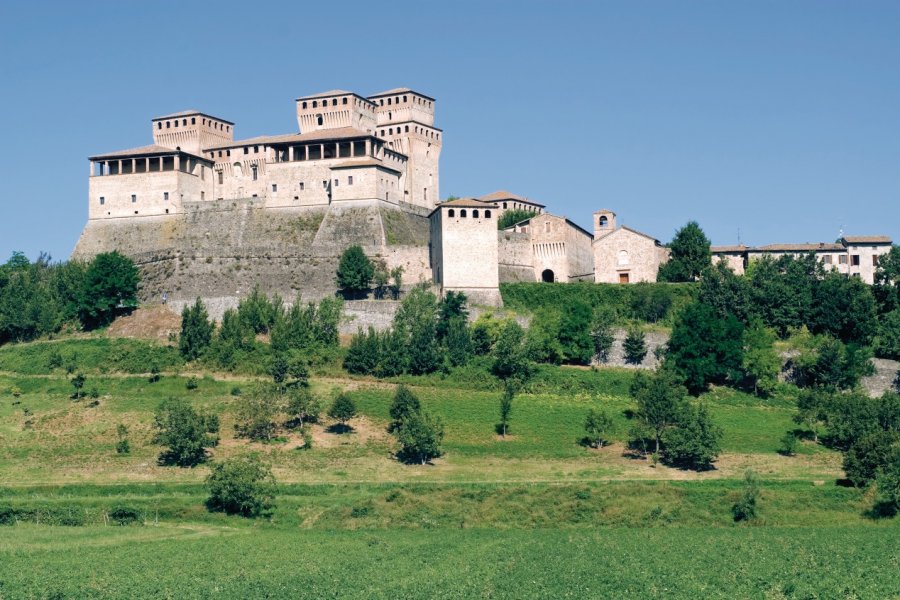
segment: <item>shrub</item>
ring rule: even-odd
[[[195,360],[201,356],[210,345],[215,325],[210,320],[203,302],[198,297],[193,306],[185,306],[182,312],[182,318],[181,333],[179,339],[179,349],[182,356],[189,361]]]
[[[758,479],[755,473],[752,469],[748,469],[745,473],[744,480],[744,487],[738,500],[732,507],[732,514],[735,522],[747,521],[751,521],[756,519],[758,515],[758,508],[757,503],[759,494]]]
[[[498,230],[504,229],[522,221],[529,219],[535,216],[536,212],[524,209],[510,209],[503,212],[503,213],[497,221]]]
[[[276,488],[275,480],[270,467],[254,454],[229,458],[223,462],[214,464],[206,480],[209,496],[206,502],[208,510],[240,515],[246,517],[255,517],[268,513],[274,506],[273,501]]]
[[[290,419],[290,426],[303,428],[306,424],[311,423],[318,422],[322,408],[319,398],[312,394],[308,387],[300,386],[289,391],[286,411]]]
[[[638,365],[642,363],[647,354],[647,349],[645,341],[645,334],[638,327],[633,327],[629,329],[623,345],[625,359],[628,364]]]
[[[258,384],[252,388],[249,393],[242,397],[236,412],[237,423],[235,425],[236,430],[242,435],[256,441],[270,441],[276,429],[275,416],[283,410],[283,398],[275,386],[268,384]]]
[[[137,524],[141,524],[142,520],[142,515],[138,510],[130,507],[122,506],[117,506],[108,513],[109,519],[119,526],[125,526]]]
[[[346,425],[348,421],[356,416],[357,412],[355,404],[350,396],[345,393],[339,393],[334,399],[328,411],[328,416],[333,419],[339,421],[342,425]]]
[[[787,431],[780,440],[781,444],[778,450],[779,453],[785,456],[795,456],[798,444],[798,440],[796,434],[792,431]]]
[[[612,428],[612,420],[606,411],[598,410],[592,408],[588,412],[584,427],[587,435],[586,438],[589,444],[596,448],[602,448],[604,442],[607,438]]]
[[[389,430],[393,431],[399,429],[405,421],[413,415],[418,414],[421,410],[421,404],[418,398],[404,385],[400,385],[396,390],[389,411],[391,419]]]
[[[196,390],[199,386],[199,378],[192,376],[186,380],[185,386],[187,390]]]
[[[705,405],[701,404],[698,408],[685,411],[681,416],[676,427],[669,429],[663,434],[662,441],[664,449],[663,459],[666,464],[688,469],[701,470],[709,469],[721,450],[722,430],[712,420]]]
[[[405,419],[403,423],[397,431],[397,436],[402,448],[397,457],[404,462],[415,462],[423,465],[430,460],[442,454],[441,444],[444,436],[444,428],[441,420],[426,413],[415,412]]]
[[[371,325],[365,332],[360,328],[352,338],[343,363],[344,368],[350,373],[357,374],[374,374],[378,365],[379,355],[379,335]]]
[[[562,316],[560,320],[558,338],[564,360],[569,363],[585,365],[589,364],[594,354],[594,345],[590,333],[592,317],[592,309],[587,303],[579,301],[562,307]]]
[[[880,469],[887,466],[893,452],[892,447],[900,441],[900,436],[897,432],[889,431],[879,431],[860,438],[852,444],[844,455],[843,466],[847,478],[857,487],[864,487],[875,480]]]
[[[199,414],[182,398],[171,398],[162,402],[157,409],[154,418],[156,432],[154,442],[167,448],[159,457],[160,464],[185,467],[191,467],[205,461],[207,457],[206,448],[215,446],[218,442],[218,433],[219,425],[217,417]]]
[[[130,454],[130,443],[128,439],[128,428],[123,424],[118,424],[116,429],[117,435],[116,452],[119,454]]]
[[[375,271],[373,263],[365,254],[360,245],[352,245],[345,250],[341,256],[336,275],[336,281],[337,287],[349,296],[355,297],[368,291]]]
[[[493,359],[491,370],[494,375],[503,380],[513,380],[524,381],[530,376],[532,368],[526,354],[523,341],[524,333],[521,327],[514,321],[508,321],[502,330],[492,351]]]

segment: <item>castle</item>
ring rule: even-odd
[[[297,132],[235,140],[235,123],[194,109],[151,119],[153,145],[89,156],[89,219],[73,254],[81,258],[114,248],[132,257],[143,273],[143,300],[166,297],[178,304],[203,296],[215,314],[234,303],[256,285],[289,298],[298,293],[309,299],[334,294],[334,274],[341,251],[355,243],[386,269],[403,266],[404,283],[432,282],[442,291],[462,290],[476,303],[498,306],[500,281],[636,283],[655,280],[659,265],[668,259],[668,249],[651,236],[618,224],[611,210],[595,211],[590,232],[566,218],[548,213],[542,203],[505,191],[440,203],[439,164],[444,132],[435,126],[435,99],[411,89],[398,88],[365,97],[342,89],[296,98]],[[845,238],[837,245],[712,248],[717,260],[724,260],[740,272],[755,256],[813,250],[837,270],[872,281],[878,256],[890,250],[890,239],[876,236]],[[497,222],[507,210],[527,210],[531,216],[501,229]]]

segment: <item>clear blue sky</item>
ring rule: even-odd
[[[900,2],[759,1],[485,2],[124,2],[4,2],[0,10],[2,216],[0,220],[0,259],[19,249],[33,257],[42,249],[59,259],[68,257],[87,218],[87,155],[151,143],[151,117],[193,107],[235,122],[237,137],[297,131],[293,101],[298,96],[340,87],[366,94],[406,85],[436,98],[437,125],[445,130],[441,169],[441,195],[479,195],[501,188],[537,199],[554,211],[589,227],[592,210],[611,207],[624,223],[667,241],[686,220],[697,219],[715,244],[748,243],[832,241],[842,226],[846,234],[887,234],[900,241]]]

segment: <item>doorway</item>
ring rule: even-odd
[[[555,276],[553,270],[547,269],[542,272],[542,281],[551,283],[555,281]]]

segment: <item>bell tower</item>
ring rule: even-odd
[[[613,211],[606,209],[601,209],[593,213],[594,237],[596,239],[616,230],[616,215]]]

